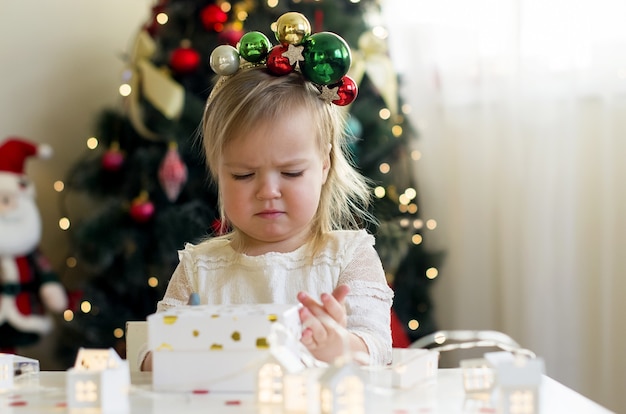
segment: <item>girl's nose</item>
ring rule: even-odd
[[[256,195],[257,199],[262,200],[266,200],[278,198],[281,196],[279,183],[279,179],[271,175],[267,175],[259,177],[259,184]]]

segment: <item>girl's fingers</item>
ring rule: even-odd
[[[308,328],[307,328],[303,330],[300,340],[307,348],[311,350],[315,347],[315,343],[313,335],[312,330]]]
[[[323,310],[322,306],[318,303],[310,296],[304,292],[299,292],[297,296],[297,298],[304,307],[309,309],[313,314],[319,314],[319,312]]]
[[[308,310],[310,314],[318,318],[324,318],[329,316],[323,304],[318,303],[317,301],[307,294],[303,292],[299,292],[297,296],[298,300],[300,301],[303,306],[303,308]]]
[[[324,345],[330,338],[336,335],[335,331],[340,327],[346,328],[347,318],[344,303],[347,296],[350,290],[347,285],[340,285],[330,294],[325,292],[321,296],[321,304],[304,292],[298,293],[297,298],[303,306],[299,311],[300,317],[303,327],[301,341],[308,349],[312,351],[319,347]]]
[[[332,295],[339,303],[343,305],[346,296],[349,294],[350,290],[348,286],[343,284],[342,285],[338,285],[334,290],[332,294]]]
[[[332,317],[339,308],[343,313],[345,298],[350,291],[349,287],[346,285],[340,285],[335,288],[331,295],[324,293],[321,296],[322,304],[320,304],[310,296],[304,292],[298,292],[297,299],[315,315],[321,315],[324,313],[331,313],[327,307],[329,304],[333,310]]]
[[[332,296],[327,294],[322,294],[322,302],[328,314],[343,327],[346,327],[347,319],[344,302],[346,297],[349,294],[350,290],[347,285],[339,285],[333,290]]]
[[[345,308],[342,302],[337,300],[335,296],[325,293],[321,295],[322,304],[325,311],[330,317],[340,325],[344,327],[346,326],[346,315]]]
[[[303,327],[302,337],[301,342],[309,348],[325,341],[327,337],[327,332],[325,327],[315,315],[314,316],[308,308],[304,307],[300,309],[300,317]]]

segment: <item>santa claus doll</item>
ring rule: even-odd
[[[60,284],[56,274],[38,248],[42,231],[42,225],[39,211],[35,202],[35,189],[33,184],[24,173],[24,165],[27,158],[32,156],[47,157],[51,155],[51,148],[46,145],[38,145],[19,138],[9,138],[0,144],[0,352],[15,353],[17,347],[33,344],[52,329],[54,323],[49,312],[61,312],[67,308],[67,296],[64,287]]]

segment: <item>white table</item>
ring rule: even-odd
[[[439,369],[436,380],[420,384],[409,390],[383,389],[370,388],[367,392],[367,414],[424,414],[493,413],[497,412],[487,401],[469,398],[464,392],[460,369]],[[130,413],[174,414],[211,413],[239,414],[244,413],[267,414],[281,414],[281,409],[266,410],[257,406],[253,394],[225,394],[158,393],[152,392],[151,373],[135,372],[131,375],[132,387],[130,393]],[[65,384],[66,372],[41,372],[28,379],[19,379],[13,390],[0,392],[0,414],[31,414],[70,413],[66,405]],[[612,412],[550,378],[545,376],[542,382],[540,394],[540,414],[593,414],[610,413]]]

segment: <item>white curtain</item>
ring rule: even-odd
[[[421,215],[437,220],[439,226],[424,239],[428,247],[447,251],[447,257],[434,287],[435,312],[440,329],[492,329],[504,332],[545,359],[547,374],[610,409],[626,413],[626,242],[626,15],[625,0],[387,0],[382,3],[384,23],[389,33],[390,52],[402,82],[401,96],[411,107],[410,118],[420,134],[416,145],[423,155],[417,165]]]

